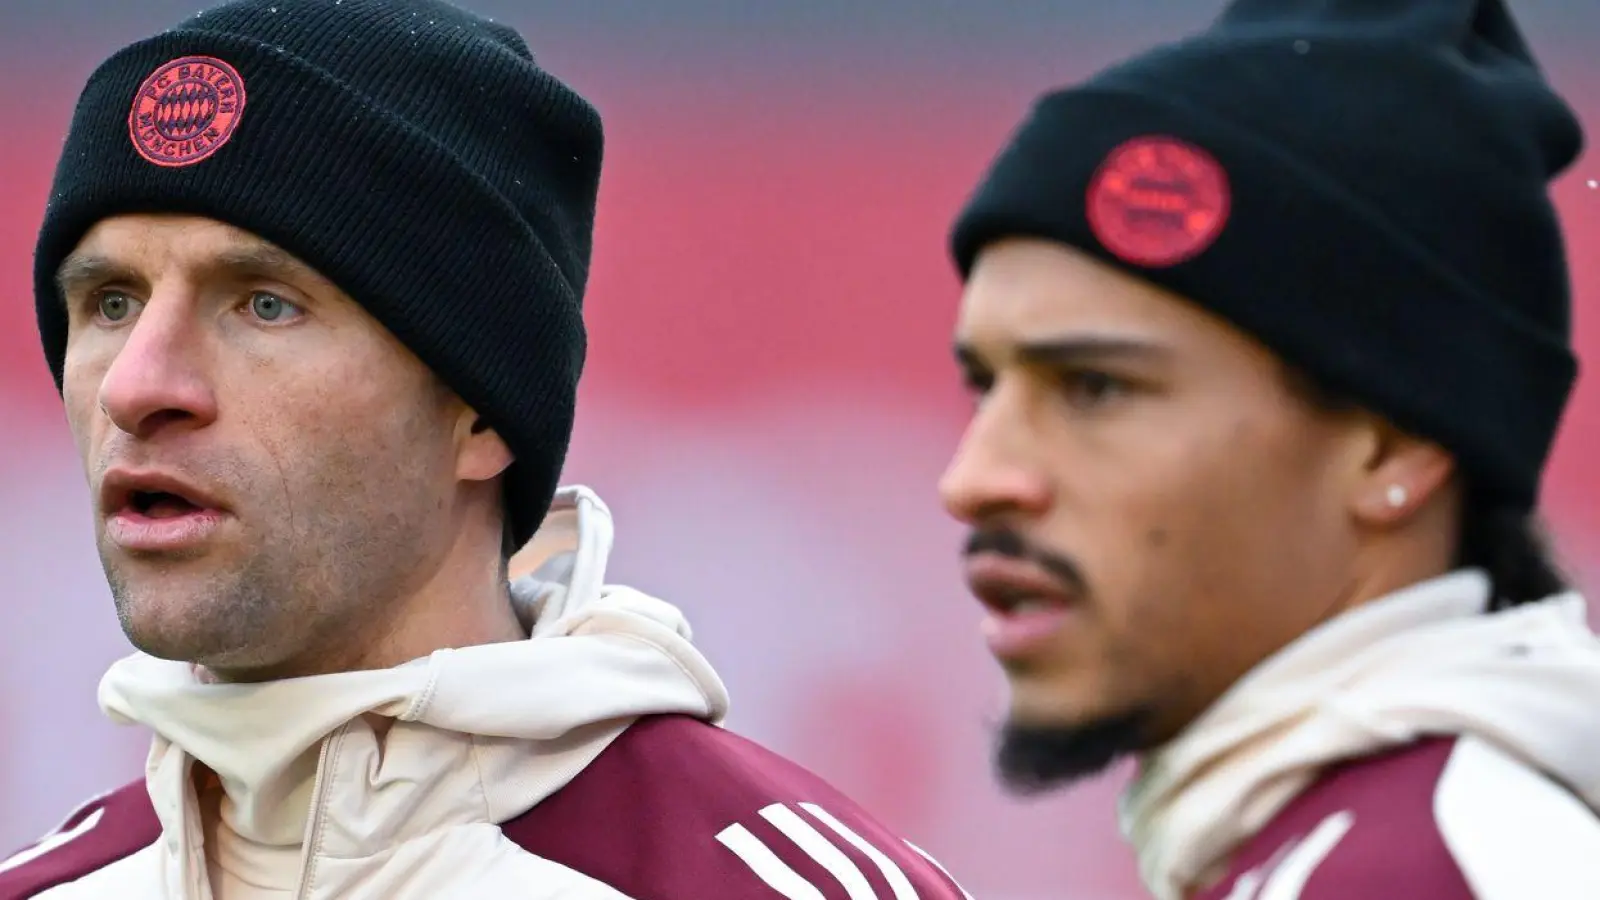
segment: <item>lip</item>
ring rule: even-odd
[[[112,514],[106,519],[105,536],[111,543],[127,551],[145,554],[170,554],[195,551],[208,541],[223,524],[226,516],[218,510],[205,509],[165,518],[151,518],[128,508]]]
[[[1059,580],[1034,563],[990,552],[970,555],[965,561],[965,576],[969,589],[984,606],[993,612],[1006,613],[1012,610],[1021,600],[1035,598],[1047,600],[1065,605],[1072,605],[1076,597]]]
[[[105,538],[114,545],[133,553],[156,554],[191,553],[202,547],[224,523],[230,514],[212,493],[174,474],[155,470],[111,469],[103,475],[100,491],[100,508],[105,520]],[[133,501],[135,494],[149,492],[172,494],[191,504],[193,509],[174,516],[151,517],[135,507]]]
[[[214,495],[202,488],[173,474],[158,470],[143,470],[124,468],[111,468],[103,475],[100,488],[100,509],[104,515],[115,515],[129,508],[134,494],[145,492],[159,492],[173,494],[195,506],[197,510],[223,513],[228,511]]]
[[[979,553],[966,558],[966,577],[969,588],[986,609],[979,628],[992,655],[1003,662],[1023,663],[1046,652],[1053,639],[1076,619],[1079,605],[1076,594],[1037,564],[993,553]]]

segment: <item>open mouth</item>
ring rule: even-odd
[[[1001,615],[1020,616],[1036,612],[1066,608],[1069,604],[1067,598],[1058,594],[1045,594],[1007,586],[990,584],[985,585],[978,595],[980,602],[990,610]]]
[[[968,558],[967,575],[969,588],[982,605],[995,614],[1006,616],[1021,616],[1036,612],[1061,609],[1071,605],[1074,598],[1070,592],[1032,564],[992,554],[978,554]]]
[[[155,520],[175,519],[199,513],[221,512],[220,506],[201,490],[171,476],[157,473],[132,473],[114,470],[108,474],[102,485],[101,509],[108,515],[123,515]]]
[[[201,553],[230,513],[210,493],[178,476],[158,471],[137,471],[113,468],[108,470],[101,483],[100,508],[104,516],[104,538],[110,544],[130,553],[157,554]]]
[[[1079,595],[1034,563],[992,553],[977,553],[966,558],[966,572],[969,588],[987,612],[980,627],[992,654],[1003,661],[1014,662],[1033,658],[1047,651],[1056,635],[1073,621],[1072,609],[1079,603]]]
[[[201,511],[203,507],[178,494],[166,491],[151,491],[135,490],[130,493],[126,507],[143,516],[154,519],[169,519]]]

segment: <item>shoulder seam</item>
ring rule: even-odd
[[[1464,736],[1452,751],[1433,791],[1434,827],[1461,876],[1486,900],[1537,895],[1552,900],[1572,900],[1600,896],[1600,813],[1588,807],[1576,794],[1535,767],[1483,738]],[[1479,771],[1467,784],[1465,766]],[[1551,860],[1561,860],[1564,865],[1549,867]],[[1463,816],[1477,809],[1485,814]]]
[[[80,804],[56,827],[38,839],[0,860],[0,897],[5,900],[36,895],[105,868],[150,846],[161,837],[159,821],[151,807],[142,779],[100,794]]]
[[[67,829],[70,823],[84,814],[91,811],[96,805],[104,805],[110,797],[126,786],[120,786],[103,791],[87,799],[74,808],[52,828],[35,840],[34,844],[39,843]]]

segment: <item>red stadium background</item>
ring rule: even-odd
[[[943,252],[944,230],[967,190],[1034,95],[1146,44],[1200,25],[1216,8],[1196,0],[1132,0],[1098,5],[1022,0],[993,5],[831,0],[791,3],[466,0],[469,6],[519,26],[543,62],[596,101],[607,118],[607,163],[588,316],[592,346],[569,477],[597,487],[619,519],[615,575],[683,605],[734,691],[733,726],[802,759],[878,810],[986,898],[1139,897],[1130,859],[1115,833],[1113,798],[1124,771],[1042,802],[1005,799],[988,776],[987,743],[1001,683],[978,645],[975,607],[958,586],[954,553],[961,534],[940,515],[933,485],[965,414],[946,346],[958,289]],[[78,799],[141,773],[144,737],[103,722],[93,702],[104,665],[125,651],[94,554],[84,486],[36,340],[31,308],[30,250],[75,94],[95,64],[116,47],[194,12],[191,3],[6,0],[0,10],[0,583],[0,853],[43,832]],[[1592,380],[1585,376],[1549,480],[1545,502],[1575,570],[1582,573],[1600,552],[1600,413]],[[1600,8],[1587,0],[1524,0],[1516,8],[1553,77],[1600,135],[1600,68],[1582,58],[1600,32]],[[1557,187],[1575,264],[1579,352],[1600,360],[1599,166],[1589,156]]]

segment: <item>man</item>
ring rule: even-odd
[[[111,716],[155,731],[144,779],[79,808],[52,835],[0,864],[0,898],[638,898],[960,898],[962,892],[937,865],[807,771],[719,728],[728,695],[672,605],[602,581],[612,532],[606,507],[586,489],[557,490],[585,346],[581,315],[601,154],[601,122],[589,103],[537,66],[517,33],[433,0],[246,0],[212,10],[117,53],[93,74],[76,110],[38,242],[36,296],[39,326],[89,481],[99,548],[122,626],[139,651],[104,676],[99,700]],[[508,589],[506,549],[527,545],[555,497],[552,536],[531,548],[541,573]]]
[[[982,629],[1012,694],[997,764],[1014,789],[1035,791],[1091,774],[1129,754],[1141,764],[1122,811],[1147,884],[1159,900],[1600,897],[1600,649],[1538,535],[1534,514],[1541,472],[1574,378],[1567,268],[1547,185],[1580,151],[1579,124],[1542,79],[1502,0],[1238,0],[1204,34],[1145,53],[1041,100],[998,158],[953,228],[952,248],[966,285],[954,342],[977,411],[940,487],[948,510],[973,528],[964,559],[970,588],[988,610]]]

